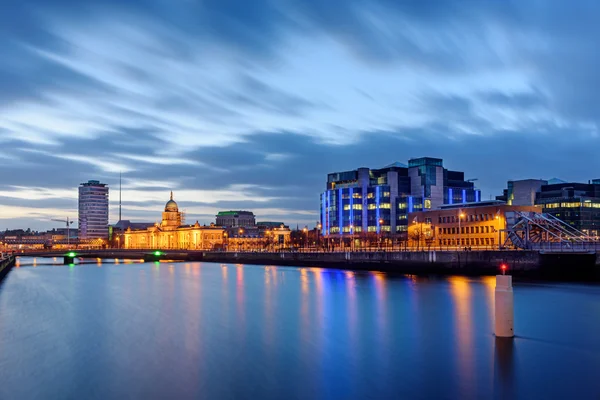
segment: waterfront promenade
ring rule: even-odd
[[[545,253],[538,251],[509,250],[485,251],[406,251],[386,252],[382,251],[362,252],[237,252],[185,250],[123,249],[98,249],[94,250],[52,251],[23,252],[21,256],[34,257],[52,257],[63,258],[65,264],[73,263],[80,259],[123,259],[153,261],[198,261],[241,264],[303,266],[355,270],[369,270],[408,274],[475,275],[495,275],[504,264],[512,274],[518,277],[596,280],[600,279],[600,261],[596,252]]]

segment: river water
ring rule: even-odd
[[[514,341],[498,340],[493,336],[494,278],[430,278],[291,267],[225,265],[206,263],[103,263],[69,266],[40,264],[23,258],[0,287],[0,399],[295,399],[485,399],[489,398],[532,399],[600,399],[600,286],[560,284],[515,284],[515,330],[518,336]]]

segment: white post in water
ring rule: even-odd
[[[496,275],[495,300],[495,333],[496,337],[501,337],[510,338],[514,337],[514,320],[513,299],[512,276],[508,275],[504,275],[506,269],[506,265],[502,265],[503,275]]]

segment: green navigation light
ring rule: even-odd
[[[156,256],[158,256],[162,255],[162,252],[157,250],[157,251],[154,252],[155,257]]]
[[[73,258],[77,255],[76,254],[75,252],[69,252],[67,255],[68,257]]]

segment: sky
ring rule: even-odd
[[[326,173],[365,167],[375,168],[421,156],[444,158],[444,166],[475,179],[484,199],[499,195],[509,179],[542,178],[586,182],[600,177],[598,122],[600,118],[600,53],[598,49],[600,1],[484,0],[108,0],[79,2],[64,0],[2,0],[0,10],[0,230],[15,228],[47,229],[61,226],[50,219],[77,218],[77,185],[84,181],[99,180],[110,185],[110,223],[117,222],[119,171],[123,177],[123,219],[157,222],[171,190],[189,222],[210,223],[218,210],[235,209],[253,210],[258,219],[313,226],[318,218],[319,194],[325,189]]]

